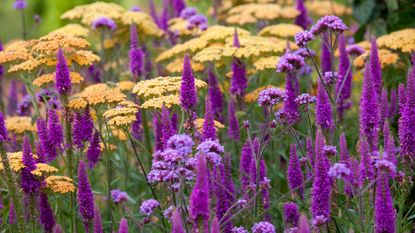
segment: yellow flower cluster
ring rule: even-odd
[[[32,171],[32,173],[33,175],[41,177],[41,176],[45,176],[49,174],[54,173],[58,171],[58,169],[54,167],[44,163],[37,163],[36,165],[36,169]]]
[[[36,132],[37,130],[36,126],[33,123],[32,125],[32,120],[30,117],[24,116],[14,116],[6,118],[5,122],[7,130],[15,134],[23,134],[27,132]]]
[[[379,47],[384,47],[389,48],[393,50],[398,50],[405,53],[409,53],[415,50],[415,29],[411,28],[407,28],[409,29],[405,29],[397,31],[391,33],[378,38],[377,41]]]
[[[90,30],[87,28],[86,28],[79,24],[68,24],[55,30],[49,33],[50,34],[55,34],[53,33],[68,35],[66,36],[79,37],[85,38],[88,37]]]
[[[142,98],[146,100],[141,106],[142,109],[151,108],[161,109],[164,104],[168,108],[169,108],[175,105],[179,105],[180,103],[179,93],[181,85],[182,77],[158,77],[158,78],[147,80],[141,81],[136,84],[131,92]],[[195,79],[195,85],[197,89],[202,88],[207,86],[206,82],[201,80]]]
[[[293,39],[294,35],[298,33],[299,32],[303,31],[302,27],[299,26],[294,24],[278,24],[274,25],[271,25],[263,28],[258,34],[260,36],[269,36],[273,37],[286,38]]]
[[[127,81],[121,81],[117,83],[116,87],[121,91],[126,91],[131,92],[131,91],[133,88],[135,84],[134,82],[126,80]]]
[[[144,12],[128,11],[121,6],[117,4],[98,1],[90,4],[80,5],[64,13],[61,17],[63,19],[76,20],[80,20],[81,23],[88,26],[91,26],[94,20],[100,17],[105,17],[109,18],[113,20],[117,23],[118,29],[121,29],[116,33],[120,33],[128,31],[125,27],[120,27],[123,25],[125,26],[130,25],[133,23],[137,25],[137,30],[139,35],[146,35],[160,37],[164,35],[164,32],[158,27],[154,21],[151,16]]]
[[[23,60],[23,62],[12,65],[8,71],[9,72],[14,72],[23,71],[30,72],[44,65],[47,66],[56,66],[56,53],[59,48],[63,48],[65,51],[65,57],[68,63],[70,64],[74,62],[80,65],[89,65],[100,60],[98,56],[87,50],[90,44],[84,39],[57,33],[52,33],[40,38],[19,43],[11,47],[0,53],[0,64],[1,64]]]
[[[197,62],[220,61],[225,58],[237,57],[238,58],[252,59],[254,60],[259,57],[276,55],[284,51],[285,51],[287,41],[276,39],[271,39],[266,37],[256,36],[243,36],[239,38],[241,46],[240,48],[233,47],[233,38],[228,38],[225,45],[223,47],[217,46],[208,47],[199,52],[195,55],[193,59]]]
[[[164,36],[164,32],[159,28],[150,15],[144,12],[127,11],[122,14],[121,18],[121,22],[125,25],[130,25],[133,23],[137,25],[137,30],[139,35],[143,34],[158,37]]]
[[[177,58],[168,64],[166,66],[166,70],[171,73],[178,73],[182,72],[183,68],[183,64],[184,58],[179,58],[181,57]],[[203,71],[205,67],[204,65],[196,62],[192,62],[192,69],[197,72],[199,71]]]
[[[124,8],[114,3],[110,3],[98,1],[90,4],[79,5],[72,9],[64,13],[60,18],[65,19],[73,20],[78,19],[84,24],[90,26],[95,19],[99,17],[106,17],[111,19],[116,20],[120,19],[125,10]]]
[[[277,4],[268,3],[248,3],[250,4],[245,4],[237,6],[232,8],[228,11],[228,15],[225,21],[230,24],[234,24],[243,25],[248,24],[255,23],[259,20],[273,20],[282,18],[283,19],[293,19],[299,15],[299,11],[292,7],[291,6],[283,7]]]
[[[202,32],[200,36],[189,40],[181,44],[178,44],[167,50],[163,52],[156,57],[156,62],[160,62],[171,58],[180,56],[182,58],[185,53],[194,53],[203,49],[207,47],[221,42],[223,43],[228,38],[232,38],[234,34],[235,30],[237,30],[239,36],[246,36],[251,34],[244,29],[238,28],[215,25]]]
[[[108,119],[108,125],[116,127],[121,127],[128,126],[133,123],[136,119],[135,113],[136,114],[138,110],[138,105],[130,101],[124,101],[119,104],[119,105],[112,109],[110,109],[103,113],[103,116]]]
[[[195,120],[194,119],[194,123],[195,125],[197,130],[200,132],[203,130],[204,118],[199,118]],[[215,120],[214,123],[214,125],[216,129],[217,130],[225,128],[225,126],[221,123],[220,122]]]
[[[5,45],[4,51],[0,51],[0,64],[4,64],[14,62],[23,61],[32,58],[32,56],[27,47],[27,43],[25,41],[17,40],[18,41],[13,41]]]
[[[33,80],[32,84],[38,87],[43,87],[52,83],[56,83],[55,82],[56,73],[54,71],[53,73],[45,74],[40,76],[34,80]],[[70,72],[70,77],[72,85],[73,84],[77,84],[81,83],[84,79],[79,73],[75,72]]]
[[[381,65],[382,68],[392,65],[396,65],[399,59],[399,55],[389,50],[385,49],[379,49],[379,58]],[[370,53],[368,51],[358,57],[353,61],[353,65],[357,68],[363,68],[368,57]]]
[[[46,186],[48,188],[53,192],[56,193],[64,194],[69,192],[73,192],[75,191],[75,187],[71,178],[64,176],[50,176],[45,178]]]
[[[116,88],[112,88],[106,84],[102,83],[91,85],[87,87],[81,92],[73,95],[69,102],[69,107],[75,109],[84,109],[88,105],[92,107],[102,104],[116,105],[122,101],[126,100],[126,95],[122,93],[120,89]]]
[[[324,1],[307,1],[306,3],[306,7],[310,13],[310,14],[321,17],[327,15],[335,15],[339,16],[350,15],[352,14],[352,9],[349,7],[341,4],[334,1],[322,0]]]
[[[269,57],[262,57],[257,60],[254,63],[253,61],[253,66],[254,66],[256,71],[261,71],[269,69],[271,69],[275,70],[276,68],[276,66],[279,60],[279,57],[277,56],[271,56]]]

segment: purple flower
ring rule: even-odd
[[[343,163],[336,163],[329,169],[328,174],[330,177],[334,177],[338,179],[346,179],[350,176],[351,172],[349,168]]]
[[[163,143],[162,134],[163,136],[162,127],[162,123],[160,119],[159,118],[156,113],[153,113],[153,121],[154,135],[155,139],[154,146],[156,151],[161,150],[163,150],[164,146]]]
[[[412,72],[408,73],[407,79],[405,103],[400,105],[404,105],[404,107],[400,107],[401,116],[399,120],[399,139],[401,147],[400,154],[403,156],[410,158],[415,158],[415,128],[414,124],[415,120],[415,70],[414,66]]]
[[[285,203],[283,207],[284,213],[284,217],[286,228],[298,227],[299,217],[298,209],[297,204],[296,204],[292,202],[287,202],[289,203]]]
[[[287,99],[287,95],[286,92],[278,88],[269,88],[259,92],[258,97],[258,105],[262,107],[269,107],[274,105]]]
[[[336,83],[336,82],[338,78],[338,73],[336,73],[338,72],[328,71],[323,74],[323,80],[326,85],[331,85],[335,83]]]
[[[94,229],[93,233],[103,233],[103,228],[102,224],[101,215],[99,208],[100,207],[95,206],[94,211],[94,219],[93,221]]]
[[[331,146],[325,145],[323,148],[323,153],[327,156],[333,156],[337,154],[337,150],[335,146]]]
[[[161,120],[162,130],[161,128],[162,136],[163,148],[165,148],[168,140],[172,135],[173,134],[171,125],[170,112],[163,104],[162,109]]]
[[[339,51],[340,55],[339,59],[338,78],[336,85],[336,93],[339,97],[337,100],[337,108],[338,114],[340,119],[343,119],[344,112],[346,99],[350,98],[351,92],[352,77],[352,73],[350,67],[350,62],[345,48],[346,44],[345,39],[342,33],[339,37]]]
[[[346,51],[347,52],[349,56],[353,56],[355,57],[359,56],[365,52],[365,50],[363,48],[356,44],[351,45],[347,46]]]
[[[185,0],[172,0],[172,8],[174,12],[174,16],[176,17],[181,16],[181,12],[185,10],[186,8],[186,4]]]
[[[61,95],[69,95],[71,91],[72,87],[72,85],[70,77],[70,72],[65,58],[63,49],[61,47],[58,51],[57,56],[56,71],[56,75],[55,80],[56,78],[55,87],[56,91]]]
[[[179,210],[177,209],[176,208],[173,212],[172,219],[171,218],[172,226],[172,233],[184,233],[183,225]]]
[[[160,205],[158,201],[153,199],[148,199],[141,204],[140,209],[140,213],[148,216],[152,214],[155,208],[159,207]]]
[[[220,229],[219,222],[217,217],[215,217],[212,222],[211,225],[211,229],[210,233],[220,233]]]
[[[303,214],[302,214],[299,219],[299,222],[298,233],[311,233],[311,232],[308,221],[307,217]]]
[[[127,219],[123,217],[122,219],[121,217],[119,228],[118,233],[128,233],[129,229],[128,228],[128,224]]]
[[[319,35],[325,32],[331,31],[332,32],[336,33],[340,33],[348,29],[347,27],[339,17],[332,15],[328,16],[325,16],[319,19],[317,23],[310,29],[311,33],[315,35]]]
[[[137,30],[135,24],[132,24],[130,28],[130,42],[129,61],[129,65],[130,71],[136,81],[142,74],[143,72],[144,55],[142,50],[138,47]]]
[[[83,114],[77,113],[74,114],[73,135],[73,140],[79,149],[82,149],[84,145],[84,142],[89,140],[91,138],[93,131],[94,123],[90,113],[89,107],[87,107],[84,112]]]
[[[33,157],[33,154],[31,148],[30,141],[28,136],[25,136],[23,140],[22,157],[22,162],[24,166],[24,167],[21,172],[21,187],[24,193],[28,195],[30,195],[34,194],[38,192],[40,187],[40,183],[32,173],[36,168],[36,162]]]
[[[370,146],[370,150],[376,150],[377,146],[378,124],[379,120],[378,119],[379,115],[378,106],[378,99],[377,94],[370,72],[370,64],[366,62],[365,68],[361,99],[360,102],[360,129],[361,133],[365,136]]]
[[[244,227],[240,226],[241,227],[234,227],[231,229],[231,233],[249,233]]]
[[[301,166],[298,157],[295,144],[290,145],[290,155],[288,168],[287,172],[288,182],[290,189],[293,192],[298,192],[298,193],[302,199],[303,195],[303,177],[301,169]]]
[[[181,106],[185,109],[183,110],[189,111],[193,109],[196,105],[197,103],[197,94],[195,84],[195,80],[191,66],[189,56],[186,54],[184,58],[184,62],[182,76],[181,89],[180,94],[180,98]]]
[[[97,29],[102,28],[112,30],[112,31],[116,29],[117,27],[116,23],[111,19],[107,17],[103,16],[102,16],[93,20],[92,24],[92,28],[96,30]]]
[[[82,159],[80,162],[79,160],[78,171],[78,188],[77,192],[78,206],[79,212],[84,222],[85,228],[89,227],[89,224],[92,223],[94,216],[94,200],[93,195],[89,181],[87,172],[85,167],[85,163]]]
[[[130,9],[130,11],[137,12],[143,11],[142,10],[139,6],[135,5],[136,6],[132,6]]]
[[[298,33],[294,36],[295,42],[299,47],[306,47],[308,42],[314,39],[314,37],[312,33],[306,30]],[[298,0],[301,1],[303,0]]]
[[[296,77],[292,73],[288,73],[286,76],[286,84],[285,89],[286,97],[284,101],[284,106],[283,110],[284,112],[284,122],[287,124],[295,124],[300,118],[300,114],[298,108],[298,106],[295,100],[297,96],[298,88],[298,81]]]
[[[371,79],[373,83],[375,89],[378,95],[379,98],[380,96],[383,84],[382,81],[382,70],[381,65],[379,59],[378,48],[375,37],[373,38],[371,42],[370,59],[370,71]]]
[[[380,178],[377,182],[376,189],[375,203],[374,220],[374,233],[396,233],[396,211],[393,205],[393,200],[390,192],[390,188],[388,182],[388,177],[387,173],[381,173],[379,174]]]
[[[196,8],[192,7],[188,7],[184,9],[180,12],[180,17],[184,19],[188,19],[193,16],[197,14],[197,12]]]
[[[216,77],[213,72],[212,68],[209,68],[208,73],[208,85],[209,83],[208,90],[208,99],[210,100],[210,104],[212,108],[212,110],[215,116],[219,119],[221,119],[221,117],[223,109],[223,95],[219,87],[217,78]]]
[[[321,67],[323,75],[326,72],[333,70],[332,62],[332,58],[331,51],[329,46],[331,45],[330,40],[331,39],[328,34],[329,33],[325,33],[322,35],[321,56]]]
[[[389,160],[387,159],[381,159],[376,161],[376,168],[379,170],[377,171],[387,172],[385,173],[389,174],[395,175],[397,169],[395,164]],[[386,156],[385,156],[386,158],[388,157]]]
[[[86,156],[88,159],[89,163],[89,168],[94,168],[96,164],[99,160],[101,156],[100,137],[100,135],[98,131],[96,131],[93,135],[90,141],[90,144],[87,151]]]
[[[224,216],[227,211],[231,208],[232,204],[235,203],[235,189],[234,184],[232,179],[231,168],[232,170],[231,162],[231,158],[229,154],[225,155],[223,164],[220,165],[218,170],[213,170],[217,172],[216,177],[216,195],[217,199],[216,208],[216,217],[222,221],[228,221],[230,216]],[[230,232],[233,226],[230,220],[224,227],[224,232]]]
[[[187,19],[188,23],[186,27],[188,28],[186,29],[192,30],[196,28],[198,28],[203,31],[204,30],[206,30],[208,26],[208,21],[206,17],[202,14],[196,14],[192,16],[191,16]]]
[[[7,109],[7,114],[11,116],[16,114],[17,112],[18,95],[17,91],[18,85],[18,81],[13,79],[10,83],[9,95],[8,97],[9,99]]]
[[[320,82],[322,81],[318,81],[318,90],[316,108],[316,121],[319,126],[323,129],[330,129],[334,126],[332,116],[332,110],[328,95],[324,88],[322,83]]]
[[[305,65],[304,58],[301,56],[294,53],[286,52],[279,60],[277,66],[277,72],[286,72],[284,73],[294,72],[294,71],[299,69]]]
[[[306,110],[308,110],[308,106],[311,104],[316,102],[317,100],[315,96],[311,96],[311,95],[307,93],[303,93],[296,97],[295,101],[298,105],[302,105],[304,106]]]
[[[60,225],[58,224],[56,224],[54,228],[53,233],[62,233],[62,229]]]
[[[221,146],[217,140],[213,140],[209,139],[201,143],[197,148],[198,152],[197,154],[203,156],[210,162],[214,165],[217,166],[220,164],[222,159],[220,155],[224,152],[224,148],[222,145]]]
[[[3,143],[9,140],[7,128],[6,128],[4,119],[3,114],[4,113],[0,112],[0,142]]]
[[[297,0],[296,3],[296,8],[300,13],[295,20],[295,24],[299,25],[300,26],[304,29],[307,29],[312,22],[312,19],[308,16],[306,6],[305,8],[304,0]]]
[[[13,202],[11,202],[9,206],[9,210],[8,223],[12,225],[14,225],[16,222],[16,213]]]
[[[241,153],[240,166],[240,181],[242,188],[242,192],[246,192],[248,187],[250,183],[249,177],[250,171],[250,166],[253,160],[253,153],[252,148],[254,148],[254,150],[257,150],[259,145],[257,140],[254,140],[253,145],[251,145],[251,142],[247,140],[243,146],[242,149]]]
[[[27,2],[24,0],[15,0],[15,2],[13,4],[13,8],[16,10],[22,10],[26,8],[27,6]]]
[[[366,180],[371,181],[374,179],[374,172],[373,163],[370,155],[371,155],[368,142],[364,137],[360,142],[360,146],[359,150],[360,154],[359,175],[359,184],[361,188],[364,185]]]
[[[230,99],[228,103],[228,136],[231,140],[238,141],[240,138],[240,129],[238,119],[236,115],[235,108],[235,104],[233,100],[234,99]]]
[[[255,223],[252,228],[252,232],[255,233],[276,233],[274,225],[268,222],[264,221],[256,223]]]
[[[117,189],[113,189],[115,190],[111,190],[111,195],[114,203],[116,203],[116,204],[128,201],[128,195],[127,193]]]
[[[313,180],[312,193],[311,212],[313,217],[313,221],[319,219],[328,220],[330,216],[330,206],[331,186],[330,179],[328,175],[329,163],[328,159],[323,151],[324,144],[325,146],[324,138],[320,130],[317,132],[315,145],[316,155],[315,167],[314,168],[315,176]]]
[[[213,113],[212,110],[209,99],[206,99],[205,104],[205,115],[203,125],[203,140],[209,140],[207,139],[214,140],[216,139],[216,131]]]
[[[384,88],[383,87],[381,94],[379,109],[379,121],[378,126],[379,124],[379,129],[383,128],[383,123],[384,125],[385,120],[388,116],[388,107],[389,103],[388,98],[388,93],[386,89]]]
[[[186,156],[192,153],[192,148],[194,144],[193,140],[188,136],[184,134],[180,135],[173,135],[172,138],[171,136],[167,142],[167,148],[169,148],[177,151],[180,155],[185,156]]]
[[[388,108],[388,118],[391,120],[393,120],[396,114],[397,114],[398,98],[397,94],[396,89],[392,89],[390,93],[390,100]]]
[[[142,121],[141,114],[142,114],[140,110],[138,110],[135,115],[136,116],[136,120],[132,123],[131,130],[132,134],[134,137],[136,139],[140,141],[141,141],[143,132]]]
[[[204,156],[197,156],[198,161],[197,174],[197,178],[194,186],[190,196],[190,217],[194,224],[195,228],[202,228],[205,233],[208,229],[208,223],[210,215],[209,212],[209,184],[207,174],[206,162]],[[197,225],[200,223],[204,225],[201,226]]]
[[[53,211],[50,206],[47,195],[42,192],[40,195],[39,200],[39,205],[40,221],[42,225],[44,230],[46,233],[50,233],[52,232],[55,225],[56,224],[54,215]]]

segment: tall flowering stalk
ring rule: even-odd
[[[336,85],[336,97],[337,111],[339,119],[343,119],[344,115],[344,111],[345,111],[347,107],[347,102],[346,104],[347,99],[351,97],[351,91],[352,77],[351,66],[346,49],[346,39],[342,33],[339,37],[339,58],[338,79]]]
[[[290,155],[288,168],[287,172],[287,176],[290,189],[293,192],[297,192],[302,199],[303,195],[303,177],[301,169],[301,166],[298,157],[295,144],[290,145]]]
[[[85,165],[85,164],[83,160],[79,161],[78,170],[78,189],[77,193],[78,199],[79,213],[81,216],[83,220],[86,231],[89,232],[90,227],[93,222],[94,216],[94,200],[93,195],[89,181],[87,171]]]
[[[371,40],[370,59],[370,72],[372,81],[377,94],[378,98],[380,98],[383,84],[382,79],[382,69],[379,58],[378,49],[378,48],[375,37]]]
[[[233,99],[231,98],[228,103],[228,137],[232,140],[236,141],[239,140],[240,136],[240,129],[238,119],[236,115],[235,103]]]
[[[332,115],[332,107],[330,103],[328,95],[323,86],[324,84],[320,81],[318,81],[318,90],[316,106],[316,123],[323,129],[328,130],[332,129],[334,125]]]
[[[232,74],[230,90],[231,93],[239,98],[243,98],[245,94],[247,86],[246,68],[244,62],[237,58],[234,58],[231,65],[232,69]],[[238,48],[242,47],[241,46],[239,40],[237,31],[235,29],[235,31],[233,39],[233,47]]]
[[[393,205],[393,200],[391,194],[390,187],[388,182],[389,174],[385,171],[380,170],[378,175],[378,179],[376,189],[374,219],[374,233],[396,233],[396,211]]]
[[[203,232],[208,232],[209,212],[210,214],[209,205],[209,183],[207,175],[207,169],[205,160],[204,155],[199,155],[197,159],[198,161],[196,182],[191,193],[190,198],[190,216],[195,228],[200,230]]]
[[[47,195],[44,193],[42,193],[40,194],[39,203],[40,221],[43,226],[45,233],[52,233],[54,227],[56,223],[53,211],[51,207],[50,206]]]
[[[57,56],[56,71],[56,75],[55,80],[56,78],[55,87],[56,91],[62,96],[63,95],[67,95],[71,93],[72,87],[68,65],[65,58],[63,49],[61,47],[58,51]]]
[[[216,131],[213,113],[212,110],[211,103],[209,99],[206,99],[205,104],[205,115],[203,125],[203,140],[215,140],[216,138]]]
[[[193,111],[197,103],[197,94],[195,84],[195,77],[194,77],[190,61],[190,57],[186,54],[184,58],[182,77],[181,89],[180,94],[180,101],[182,108],[188,112],[189,112]]]
[[[130,67],[130,71],[135,81],[137,81],[142,74],[143,72],[143,68],[144,56],[143,52],[138,46],[138,42],[136,25],[135,24],[131,24],[130,31],[130,46],[129,57],[130,61],[129,65]]]
[[[208,73],[208,82],[209,86],[208,89],[208,99],[210,100],[210,104],[215,117],[221,121],[222,121],[223,101],[223,96],[221,91],[218,85],[218,81],[212,69],[213,68],[209,68]]]
[[[408,158],[415,158],[415,128],[413,122],[415,122],[415,64],[412,70],[408,73],[407,80],[405,102],[400,109],[401,116],[399,120],[399,139],[401,147],[400,154]],[[413,55],[413,61],[415,61],[415,52]]]
[[[304,3],[304,0],[296,0],[296,8],[300,13],[295,20],[295,24],[299,25],[300,26],[304,29],[306,29],[310,26],[311,22],[311,18],[308,15],[307,10]]]
[[[9,194],[11,199],[11,205],[13,205],[16,213],[17,218],[17,222],[16,229],[18,233],[24,233],[25,231],[22,208],[19,198],[18,190],[16,186],[16,182],[12,174],[12,168],[11,170],[10,162],[5,149],[5,144],[9,139],[3,116],[3,115],[0,111],[0,154],[2,162],[3,167],[3,171],[5,175],[5,179],[9,190]]]

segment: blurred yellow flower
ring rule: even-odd
[[[40,176],[44,176],[49,174],[54,173],[58,171],[58,169],[54,167],[44,163],[36,163],[36,169],[31,172],[33,175]]]
[[[252,63],[257,71],[262,71],[267,69],[271,69],[275,70],[276,68],[276,66],[279,60],[279,57],[277,56],[272,56],[268,57],[262,57]]]
[[[32,84],[38,87],[46,86],[47,85],[55,82],[55,78],[56,74],[54,71],[53,73],[45,74],[40,76],[33,81]],[[75,72],[70,72],[70,77],[72,84],[78,84],[84,80],[84,79],[79,73]]]
[[[138,35],[146,35],[160,37],[164,35],[164,32],[159,28],[150,15],[144,12],[138,11],[126,11],[122,14],[121,18],[121,22],[126,25],[131,25],[132,23],[136,24],[137,28]]]
[[[271,36],[283,38],[294,39],[294,35],[298,33],[299,32],[303,31],[302,27],[299,26],[294,24],[277,24],[275,25],[271,25],[263,28],[258,34],[260,36]]]
[[[121,92],[118,88],[112,88],[105,84],[100,83],[98,84],[91,85],[87,87],[81,92],[73,95],[69,102],[68,107],[76,109],[84,109],[88,105],[94,107],[100,104],[111,104],[115,105],[122,101],[126,100],[127,96]]]
[[[181,73],[183,70],[183,64],[184,58],[177,58],[174,60],[166,65],[166,70],[170,73]],[[196,71],[201,71],[205,69],[205,66],[202,64],[196,62],[192,62],[192,70],[198,72]]]
[[[414,51],[415,49],[415,29],[411,28],[407,28],[409,29],[405,29],[393,32],[389,34],[382,36],[377,39],[378,46],[380,47],[384,47],[389,48],[393,50],[398,50],[405,53],[409,53]]]
[[[64,194],[70,192],[74,192],[75,190],[75,186],[73,185],[73,181],[71,178],[64,176],[50,176],[45,178],[46,186],[48,188],[53,192],[56,193]]]
[[[195,124],[197,130],[200,132],[202,131],[204,122],[204,118],[197,118],[199,119],[194,120],[194,124]],[[221,123],[220,122],[215,120],[214,123],[214,125],[216,129],[217,130],[225,128],[225,126]]]
[[[227,12],[228,15],[226,19],[226,23],[242,25],[255,23],[259,20],[273,20],[281,18],[286,19],[293,19],[299,15],[299,11],[292,7],[291,6],[283,7],[277,4],[271,3],[249,3],[247,4],[239,5],[232,8]]]
[[[120,19],[125,10],[124,8],[114,3],[110,3],[98,1],[90,4],[79,5],[61,15],[61,19],[69,19],[71,20],[78,19],[84,24],[90,26],[95,19],[99,17],[106,17],[111,19],[116,20]]]
[[[79,24],[75,24],[73,22],[72,24],[68,24],[53,31],[48,34],[55,34],[53,33],[68,35],[66,36],[79,37],[85,38],[88,37],[90,30],[87,28],[86,28]]]
[[[260,87],[249,93],[245,95],[245,102],[250,103],[256,102],[258,97],[259,92],[261,92],[261,91],[266,89],[276,87],[272,85],[268,85]]]
[[[153,109],[161,109],[163,105],[167,108],[171,108],[171,107],[176,105],[180,105],[180,96],[177,94],[173,94],[169,95],[152,98],[144,102],[141,106],[144,109],[150,108]]]
[[[306,8],[309,10],[310,14],[321,17],[327,15],[335,15],[339,16],[350,15],[352,14],[352,8],[349,7],[341,4],[334,1],[330,1],[324,0],[322,1],[307,1],[306,4]]]
[[[23,134],[27,132],[36,132],[37,130],[36,126],[33,123],[32,125],[32,120],[30,117],[24,116],[14,116],[6,118],[5,122],[7,130],[15,134]]]
[[[381,65],[382,68],[392,65],[396,65],[399,59],[399,55],[389,50],[383,49],[379,49],[379,58]],[[363,68],[367,58],[369,57],[370,51],[369,53],[368,51],[363,54],[359,56],[353,61],[353,65],[357,68]]]

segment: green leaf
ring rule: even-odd
[[[364,0],[366,1],[361,1],[360,3],[355,5],[353,10],[353,14],[359,23],[364,24],[368,22],[376,5],[375,1],[373,0]]]

